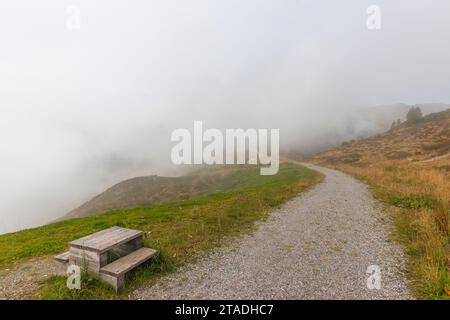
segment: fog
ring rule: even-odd
[[[349,117],[371,106],[401,102],[407,103],[450,102],[450,26],[448,22],[450,7],[448,0],[376,0],[381,9],[381,30],[368,30],[366,9],[374,1],[356,0],[340,1],[262,0],[172,1],[54,0],[2,1],[0,8],[0,233],[43,224],[59,217],[109,186],[126,178],[148,174],[177,175],[182,168],[173,168],[170,159],[170,133],[181,126],[191,129],[194,120],[202,120],[206,127],[229,128],[279,128],[281,148],[304,150],[327,144],[345,127]],[[80,29],[70,30],[66,25],[69,5],[80,7]],[[377,131],[372,122],[358,122],[349,137],[361,131]]]

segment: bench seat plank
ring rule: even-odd
[[[156,254],[156,250],[149,248],[141,248],[105,266],[100,269],[100,273],[102,273],[117,277],[122,275],[141,264],[149,259]]]

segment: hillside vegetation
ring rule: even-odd
[[[102,214],[62,221],[40,227],[0,236],[0,269],[37,257],[44,257],[65,251],[69,241],[115,225],[142,230],[145,232],[145,245],[159,250],[158,257],[131,274],[127,282],[127,286],[118,297],[126,297],[128,292],[139,285],[153,281],[156,277],[175,270],[185,263],[191,261],[208,250],[221,245],[227,237],[238,235],[252,230],[255,221],[267,217],[268,212],[321,180],[322,175],[306,168],[293,164],[283,164],[278,174],[273,176],[260,176],[259,168],[242,166],[235,168],[217,170],[231,170],[229,188],[225,191],[211,193],[189,199],[128,209],[114,210]],[[66,288],[66,278],[55,276],[44,283],[41,291],[38,296],[44,299],[79,299],[116,298],[116,295],[110,287],[88,276],[82,276],[82,289],[70,291]]]
[[[131,208],[165,202],[188,199],[193,196],[214,192],[219,192],[228,190],[234,187],[238,182],[235,178],[234,174],[239,168],[232,166],[216,166],[197,170],[187,175],[179,177],[164,177],[153,175],[154,176],[137,177],[123,181],[113,186],[77,208],[68,213],[64,218],[72,218],[83,217],[96,214],[109,210]]]
[[[423,298],[448,298],[450,291],[449,260],[449,229],[450,173],[450,110],[431,114],[415,121],[405,122],[385,133],[372,138],[344,143],[341,147],[315,156],[313,162],[331,166],[352,174],[371,185],[376,196],[387,204],[394,213],[397,229],[396,236],[405,246],[409,259],[409,271],[416,294]]]

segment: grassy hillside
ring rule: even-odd
[[[321,175],[306,168],[292,164],[284,164],[276,176],[261,176],[257,167],[242,167],[232,173],[233,186],[227,192],[218,192],[195,197],[191,199],[130,209],[115,210],[93,216],[62,221],[41,227],[4,235],[0,235],[0,267],[4,268],[31,258],[51,255],[65,251],[69,241],[114,225],[145,230],[145,245],[159,250],[159,256],[130,275],[127,286],[118,297],[126,297],[128,292],[139,285],[153,281],[156,277],[175,270],[185,263],[191,261],[207,250],[221,245],[226,238],[250,231],[257,220],[265,218],[272,207],[278,206],[307,188],[320,181]],[[115,294],[108,286],[84,275],[81,290],[70,291],[65,288],[65,277],[53,277],[44,283],[39,298],[64,299],[116,298]]]
[[[155,176],[137,177],[123,181],[113,186],[77,208],[68,213],[65,218],[72,218],[83,217],[114,209],[124,209],[178,200],[188,199],[193,196],[214,192],[219,192],[231,189],[235,184],[234,173],[238,168],[231,166],[214,166],[201,169],[187,175],[179,177],[167,177]]]
[[[421,298],[448,298],[450,291],[449,260],[449,233],[450,169],[450,110],[429,115],[414,123],[405,123],[386,133],[372,138],[346,143],[339,148],[314,156],[313,161],[337,168],[354,175],[370,185],[377,197],[385,202],[394,213],[397,229],[396,236],[404,245],[409,258],[409,269],[415,292]]]

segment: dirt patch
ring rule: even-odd
[[[55,262],[50,258],[42,258],[23,263],[11,269],[5,269],[0,271],[0,299],[32,299],[39,288],[42,281],[53,275],[64,275],[65,271],[63,267]]]

